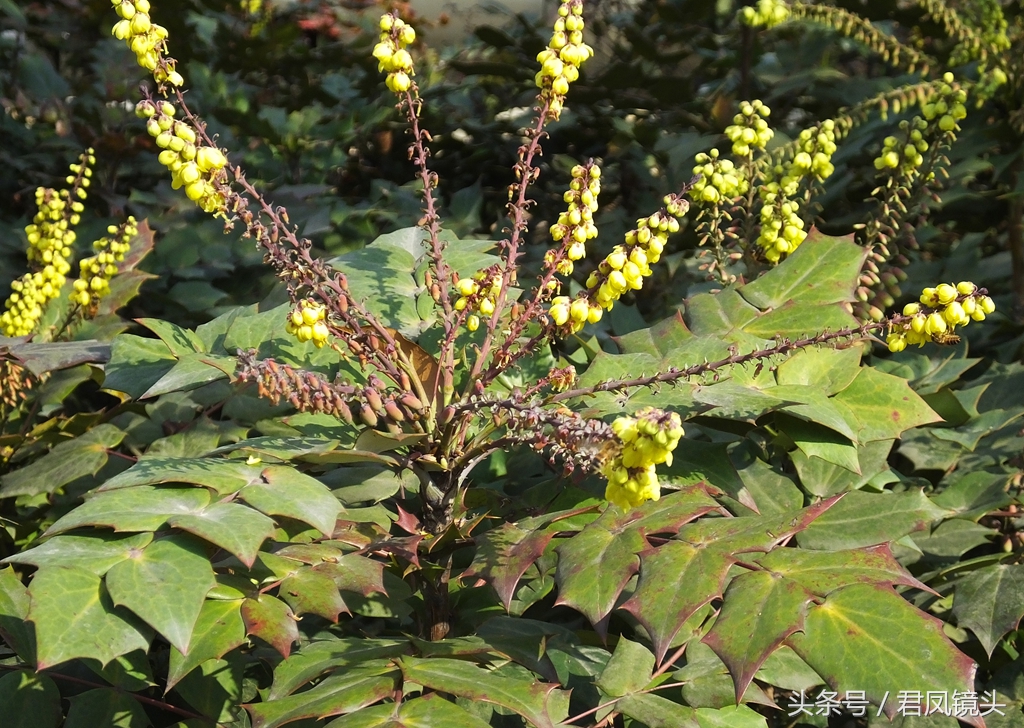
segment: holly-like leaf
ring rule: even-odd
[[[638,692],[650,683],[655,665],[655,656],[643,645],[620,637],[611,658],[595,683],[608,697],[621,697]]]
[[[106,584],[114,603],[128,608],[151,626],[181,652],[187,654],[191,636],[207,593],[215,586],[214,572],[201,543],[187,535],[172,535],[158,540],[111,568],[106,577]]]
[[[858,424],[858,441],[864,442],[897,438],[906,430],[942,420],[909,385],[906,380],[866,366],[861,371],[850,385],[835,395],[834,399],[852,412]]]
[[[895,541],[910,533],[927,527],[933,522],[948,515],[948,512],[936,506],[919,490],[909,490],[901,493],[856,491],[845,494],[839,502],[797,536],[801,547],[824,550],[837,550],[855,548]]]
[[[313,526],[327,536],[332,535],[339,514],[344,510],[328,488],[315,479],[293,468],[284,466],[271,466],[264,470],[260,481],[246,486],[239,491],[238,496],[258,510],[268,515],[277,515],[295,519]]]
[[[333,580],[336,588],[342,591],[358,593],[365,597],[378,593],[385,594],[386,590],[384,584],[384,564],[380,562],[358,554],[347,554],[314,566],[313,571],[325,575]]]
[[[745,705],[721,707],[717,708],[700,708],[696,710],[696,717],[700,728],[767,728],[766,718]]]
[[[917,580],[896,561],[887,543],[871,547],[845,551],[826,552],[792,548],[775,549],[765,556],[756,559],[757,563],[772,572],[797,582],[806,589],[819,596],[826,596],[834,590],[857,583],[908,586],[931,592],[929,587]]]
[[[51,679],[45,675],[20,670],[0,675],[0,706],[2,706],[4,728],[56,728],[62,717],[61,697],[58,689]]]
[[[299,639],[296,617],[287,604],[276,598],[267,594],[261,594],[256,598],[247,598],[241,606],[241,614],[245,625],[246,633],[259,637],[274,647],[285,659],[289,656],[292,644]]]
[[[436,728],[440,726],[447,728],[488,728],[490,724],[436,693],[432,693],[400,704],[386,704],[369,708],[337,719],[327,724],[326,728]]]
[[[729,551],[713,548],[696,548],[687,542],[672,541],[641,554],[640,576],[636,591],[622,607],[634,615],[651,636],[656,657],[661,661],[683,624],[702,606],[722,594],[728,570],[735,560]]]
[[[174,366],[177,360],[163,341],[125,334],[121,334],[112,341],[110,351],[110,360],[105,367],[104,389],[125,394],[132,398],[138,398]]]
[[[901,691],[943,691],[948,694],[973,690],[976,665],[945,637],[941,621],[918,610],[886,586],[858,584],[832,592],[821,605],[811,605],[805,618],[803,631],[789,636],[788,643],[835,691],[864,690],[867,699],[879,706],[887,694],[894,695]],[[883,710],[890,718],[896,714],[898,702],[886,699]],[[964,720],[980,728],[984,721],[968,716]]]
[[[309,612],[336,623],[340,613],[349,611],[339,593],[338,587],[329,576],[307,567],[297,571],[283,580],[279,588],[280,598],[287,602],[297,617]]]
[[[969,573],[956,583],[952,610],[959,626],[970,629],[976,635],[989,656],[1006,633],[1017,628],[1024,611],[1024,564],[994,564]]]
[[[111,688],[98,688],[81,693],[70,698],[70,708],[63,728],[144,728],[152,723],[139,703],[127,694]]]
[[[22,660],[31,665],[35,663],[35,637],[31,623],[26,622],[30,607],[30,599],[28,591],[12,568],[8,566],[0,571],[0,636],[17,654]]]
[[[234,555],[247,566],[251,567],[263,542],[274,534],[275,525],[272,519],[253,509],[237,503],[214,503],[198,513],[185,514],[171,517],[166,523],[170,526],[187,531],[216,545]]]
[[[47,454],[28,465],[17,469],[0,478],[0,497],[11,497],[21,495],[35,495],[52,492],[81,477],[96,474],[108,461],[108,450],[119,445],[125,436],[123,431],[111,424],[98,424],[80,436],[57,445]]]
[[[723,596],[723,605],[711,631],[703,641],[710,646],[728,667],[736,688],[736,701],[738,705],[751,680],[766,658],[789,636],[802,628],[807,606],[813,596],[797,582],[768,571],[755,571],[735,577]]]
[[[204,489],[190,488],[172,488],[149,486],[138,487],[91,494],[86,497],[85,503],[62,517],[49,528],[44,535],[52,535],[83,526],[108,526],[117,531],[155,531],[165,525],[168,519],[176,515],[201,513],[210,503],[210,493]]]
[[[135,553],[146,547],[153,539],[153,533],[142,533],[130,536],[118,536],[108,533],[88,533],[90,534],[56,536],[43,541],[40,545],[9,557],[4,562],[28,564],[39,567],[63,565],[81,567],[101,577],[113,566],[129,558]]]
[[[194,626],[187,656],[175,647],[171,647],[167,680],[168,691],[194,669],[208,660],[218,659],[245,642],[246,628],[241,616],[241,608],[242,600],[230,600],[208,599],[204,603]]]
[[[354,712],[371,705],[392,694],[398,683],[401,674],[388,660],[374,660],[330,676],[308,691],[269,701],[244,705],[251,715],[253,728],[275,728],[286,723],[305,718],[322,718]]]
[[[398,662],[406,680],[440,692],[453,694],[459,697],[500,705],[522,716],[537,728],[553,728],[568,716],[569,696],[555,685],[496,675],[489,671],[461,660],[437,658],[425,659],[403,657]]]
[[[541,556],[556,532],[549,529],[531,531],[523,530],[514,524],[506,523],[487,532],[476,539],[476,552],[472,562],[461,578],[479,577],[489,582],[495,590],[506,610],[510,608],[519,581],[528,568]]]
[[[150,456],[143,456],[131,467],[106,482],[97,490],[104,491],[143,485],[153,485],[169,483],[190,483],[211,488],[220,495],[228,495],[258,481],[265,467],[249,465],[242,461],[207,458],[185,458]]]
[[[54,566],[38,570],[29,588],[31,603],[28,619],[35,624],[38,669],[45,669],[75,658],[92,658],[104,665],[117,657],[138,649],[147,651],[151,635],[151,631],[126,609],[115,606],[102,581],[98,576],[78,567]]]
[[[340,638],[307,643],[277,666],[274,671],[274,679],[267,698],[273,701],[290,694],[306,683],[329,671],[337,669],[344,670],[368,661],[396,657],[406,653],[411,647],[407,640],[364,638]]]
[[[831,396],[844,389],[857,377],[860,371],[861,350],[856,347],[841,349],[823,347],[803,349],[797,352],[784,361],[775,372],[778,385],[799,385],[812,387],[826,396]]]

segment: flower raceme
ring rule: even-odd
[[[480,320],[479,314],[489,318],[494,313],[497,300],[502,284],[502,278],[500,272],[487,270],[479,272],[472,277],[459,279],[456,284],[458,296],[454,304],[455,310],[460,312],[467,311],[466,326],[471,331],[475,331],[479,328]]]
[[[660,487],[655,466],[664,463],[671,465],[673,452],[684,432],[679,415],[651,408],[644,408],[631,417],[619,417],[612,424],[612,429],[618,440],[614,453],[604,465],[602,471],[608,481],[605,499],[627,510],[649,500],[658,500],[660,496]]]
[[[152,72],[156,81],[178,87],[183,85],[184,79],[175,69],[175,60],[165,57],[167,29],[151,21],[149,0],[113,0],[112,4],[121,19],[113,26],[112,33],[115,37],[126,42],[128,46],[136,55],[137,61],[140,66]]]
[[[893,324],[886,340],[889,349],[893,352],[903,351],[910,343],[922,346],[929,341],[942,344],[955,343],[960,339],[954,332],[957,326],[966,326],[972,321],[982,321],[995,310],[995,304],[985,290],[968,281],[963,281],[955,285],[944,284],[924,289],[918,302],[909,303],[904,307],[902,321]]]
[[[317,348],[322,348],[327,342],[330,336],[326,321],[326,307],[309,300],[302,300],[289,316],[286,326],[287,333],[293,335],[301,342],[312,341]]]
[[[591,162],[586,165],[577,165],[572,168],[570,189],[565,192],[563,198],[568,205],[566,212],[560,214],[556,224],[551,226],[550,233],[553,240],[561,245],[561,249],[548,251],[545,257],[545,262],[556,267],[557,272],[563,275],[571,275],[574,269],[574,262],[581,260],[586,254],[586,242],[598,236],[598,230],[593,221],[594,214],[598,209],[598,198],[601,188],[601,169]]]
[[[739,18],[746,24],[755,27],[761,26],[770,28],[786,21],[790,13],[789,9],[786,3],[779,0],[759,0],[756,6],[750,6],[742,8]]]
[[[80,260],[80,277],[75,280],[70,298],[72,302],[83,307],[88,307],[110,292],[109,282],[118,272],[117,263],[122,262],[130,248],[131,241],[138,233],[137,222],[131,215],[122,226],[109,226],[107,230],[109,237],[102,238],[92,244],[96,255]]]
[[[393,13],[382,15],[379,26],[381,32],[379,41],[373,50],[373,56],[378,62],[378,71],[387,72],[386,85],[388,89],[397,94],[403,94],[411,88],[414,73],[412,56],[405,48],[416,40],[415,29]]]
[[[583,41],[583,32],[585,25],[583,17],[583,0],[566,0],[559,7],[552,36],[547,48],[538,54],[537,59],[542,65],[535,77],[535,82],[541,90],[541,98],[548,102],[548,115],[556,121],[560,116],[570,84],[579,78],[579,70],[583,63],[594,55],[594,49]]]

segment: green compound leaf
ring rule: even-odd
[[[168,519],[176,515],[195,514],[201,513],[210,503],[210,494],[205,489],[141,486],[134,488],[89,494],[84,503],[61,518],[48,529],[44,535],[51,535],[83,526],[108,526],[117,531],[139,532],[143,531],[150,532],[158,530],[167,523]]]
[[[723,605],[711,631],[703,641],[710,646],[728,667],[736,688],[736,702],[739,703],[751,680],[766,658],[789,636],[802,628],[807,606],[814,596],[797,582],[775,573],[761,571],[740,575],[731,582],[723,597]]]
[[[110,360],[105,367],[104,389],[125,394],[136,400],[175,366],[177,359],[162,341],[125,334],[116,337],[111,344]]]
[[[952,611],[958,625],[974,632],[990,657],[1000,640],[1007,632],[1016,629],[1024,612],[1024,564],[995,564],[971,572],[956,582]]]
[[[543,553],[555,534],[555,530],[547,529],[534,531],[524,530],[513,524],[506,523],[487,532],[476,539],[476,554],[468,569],[463,573],[462,578],[479,577],[489,582],[497,593],[507,612],[515,595],[516,587],[524,573]]]
[[[62,717],[61,698],[58,688],[49,677],[21,670],[13,672],[8,672],[0,677],[0,703],[4,728],[56,728]]]
[[[816,457],[829,463],[834,464],[858,474],[861,472],[857,449],[848,438],[832,429],[791,417],[777,416],[776,421],[781,431],[791,438],[799,449],[808,457]]]
[[[110,569],[106,576],[106,584],[114,603],[128,608],[151,626],[181,652],[187,654],[191,636],[207,593],[215,586],[214,573],[202,544],[190,536],[172,535],[158,540]]]
[[[496,675],[489,671],[464,661],[451,659],[423,659],[403,656],[398,662],[406,680],[440,692],[453,694],[459,697],[500,705],[520,715],[537,728],[554,728],[568,716],[569,696],[567,691],[559,690],[556,685]]]
[[[327,724],[326,728],[489,728],[490,724],[437,694],[433,693],[398,704],[391,703],[372,707],[337,719]]]
[[[242,600],[223,600],[211,599],[204,602],[192,632],[187,656],[176,648],[171,647],[167,683],[168,691],[195,668],[208,660],[218,659],[245,642],[246,629],[240,613]]]
[[[898,563],[886,543],[872,547],[846,551],[826,552],[789,548],[776,549],[755,561],[766,569],[799,583],[806,589],[819,596],[826,596],[837,589],[857,583],[884,585],[901,585],[914,587],[926,591],[931,591],[929,587],[917,580]]]
[[[888,587],[858,584],[835,591],[821,604],[809,607],[804,624],[804,631],[789,636],[788,643],[835,691],[864,690],[867,698],[878,706],[889,693],[882,710],[891,718],[896,714],[897,701],[891,698],[902,690],[960,692],[974,690],[975,664],[945,637],[941,621],[916,609]]]
[[[99,577],[79,567],[55,566],[38,570],[29,588],[31,603],[28,619],[35,624],[38,655],[37,669],[45,669],[75,658],[94,658],[104,665],[117,657],[138,649],[148,651],[151,631],[126,609],[115,605]]]
[[[171,483],[190,483],[211,488],[220,495],[229,495],[259,480],[265,467],[248,465],[243,461],[227,460],[211,458],[183,458],[152,456],[143,456],[132,467],[109,480],[97,490],[104,491],[143,485],[153,485]]]
[[[812,228],[803,244],[781,264],[756,280],[741,287],[738,292],[749,302],[761,309],[778,308],[790,300],[802,303],[825,304],[851,301],[866,253],[865,249],[854,242],[852,235],[839,238],[827,236]]]
[[[30,599],[28,590],[22,583],[14,569],[9,566],[0,570],[0,636],[16,653],[26,663],[32,666],[35,662],[35,637],[31,623],[26,622],[30,607]]]
[[[145,712],[137,701],[120,691],[110,688],[97,688],[69,698],[71,706],[63,728],[144,728],[152,724]]]
[[[268,695],[269,701],[287,696],[308,682],[329,671],[337,669],[346,670],[354,666],[368,661],[396,657],[406,653],[410,648],[409,642],[405,640],[362,638],[341,638],[307,643],[279,664],[274,671],[274,679]]]
[[[711,708],[700,708],[696,710],[696,716],[700,728],[767,728],[766,718],[745,705],[730,706],[717,709]]]
[[[926,527],[949,514],[931,502],[920,489],[901,493],[856,491],[845,494],[836,505],[796,537],[802,547],[821,550],[842,550],[890,542]]]
[[[205,345],[200,337],[195,332],[178,326],[170,322],[151,318],[141,318],[135,320],[140,324],[151,330],[163,342],[174,357],[180,358],[190,353],[205,351]]]
[[[95,475],[108,461],[108,450],[119,445],[126,435],[123,431],[111,424],[99,424],[80,436],[57,445],[47,454],[30,464],[0,478],[0,497],[51,493],[82,476]]]
[[[639,567],[639,554],[649,546],[644,534],[676,532],[685,524],[701,515],[719,507],[702,486],[693,486],[624,513],[610,506],[602,516],[588,525],[578,534],[568,539],[558,548],[559,560],[555,578],[560,590],[558,602],[572,607],[584,614],[600,631],[602,622],[615,606],[623,588]]]
[[[697,719],[697,713],[694,709],[677,703],[653,693],[642,693],[628,695],[614,705],[614,710],[637,721],[651,728],[700,728],[700,724]]]
[[[349,613],[336,584],[330,577],[311,568],[306,567],[297,571],[283,580],[279,588],[279,597],[289,604],[296,617],[308,613],[315,614],[337,624],[340,612]]]
[[[247,566],[251,567],[263,542],[275,533],[275,525],[273,520],[259,512],[241,504],[231,503],[214,503],[199,513],[174,516],[167,520],[169,526],[179,528],[200,537],[234,555]]]
[[[655,656],[643,645],[620,637],[611,658],[595,683],[609,697],[621,697],[638,692],[650,683],[655,665]]]
[[[310,690],[278,699],[244,706],[251,715],[253,728],[275,728],[286,723],[305,718],[322,718],[354,712],[378,702],[392,694],[398,685],[401,674],[390,661],[378,660],[371,663],[365,663],[328,677]]]
[[[941,419],[910,386],[904,379],[870,368],[862,368],[854,381],[847,387],[835,395],[835,401],[847,407],[854,415],[858,424],[858,441],[864,442],[897,438],[906,430],[923,425],[941,421]]]
[[[722,594],[728,570],[735,560],[728,551],[712,548],[698,548],[681,541],[670,541],[662,546],[641,554],[640,577],[636,593],[621,607],[635,616],[651,636],[655,654],[660,662],[685,621],[701,607]]]
[[[58,565],[79,567],[100,576],[104,574],[113,566],[127,559],[151,543],[153,539],[153,533],[142,533],[130,536],[118,536],[108,533],[91,533],[80,535],[65,535],[49,538],[38,546],[7,558],[3,562],[29,564],[39,568]]]
[[[299,635],[295,616],[287,604],[276,598],[267,594],[261,594],[256,598],[246,598],[241,607],[241,613],[245,626],[246,634],[259,637],[274,647],[286,659],[289,655],[293,644],[299,640]]]
[[[798,351],[781,364],[776,371],[776,379],[779,386],[796,385],[812,387],[826,396],[831,396],[848,387],[860,373],[861,350],[855,346],[845,349],[821,348],[811,348]]]
[[[272,466],[264,469],[260,481],[244,487],[238,492],[237,496],[265,514],[284,516],[312,525],[328,537],[333,533],[339,514],[344,510],[338,501],[327,487],[315,479],[288,466]]]

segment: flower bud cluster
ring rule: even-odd
[[[81,260],[79,264],[80,270],[79,278],[74,281],[73,290],[70,296],[71,301],[83,307],[87,307],[110,292],[109,282],[118,272],[117,263],[122,262],[130,248],[131,241],[138,233],[137,223],[134,217],[130,216],[122,226],[110,225],[107,230],[109,236],[93,242],[95,255]]]
[[[942,132],[953,132],[959,130],[958,122],[967,116],[965,104],[967,97],[966,92],[954,84],[954,75],[948,72],[943,76],[942,83],[936,87],[934,95],[930,101],[922,105],[921,110],[925,120],[932,123],[937,119],[937,125]]]
[[[648,500],[658,500],[660,496],[660,486],[655,468],[660,463],[672,464],[672,454],[684,432],[679,415],[651,408],[646,408],[638,411],[634,417],[619,417],[611,425],[622,446],[602,468],[602,473],[608,480],[605,497],[609,501],[624,509],[635,507]]]
[[[800,183],[805,179],[812,176],[819,182],[825,180],[833,174],[835,169],[831,159],[837,149],[836,138],[836,125],[834,120],[828,119],[815,126],[801,131],[796,144],[796,152],[790,161],[775,166],[772,176],[761,189],[762,196],[767,193],[781,193],[791,198],[798,194]]]
[[[43,313],[43,306],[49,301],[59,296],[71,266],[69,262],[76,237],[73,227],[79,222],[95,162],[93,150],[89,149],[80,158],[78,163],[70,165],[71,175],[66,179],[71,188],[60,191],[41,187],[36,190],[36,202],[38,210],[32,221],[25,229],[28,242],[28,259],[34,270],[11,282],[12,291],[5,304],[5,309],[0,316],[0,333],[9,337],[28,335],[35,330]]]
[[[466,327],[471,331],[476,331],[480,324],[479,314],[489,318],[493,314],[502,285],[502,277],[500,273],[492,270],[479,271],[471,278],[464,278],[457,280],[456,289],[459,295],[454,304],[455,311],[470,311],[466,319]]]
[[[565,0],[559,7],[553,33],[547,48],[538,54],[537,61],[542,65],[535,77],[536,84],[541,90],[541,97],[548,102],[548,115],[557,121],[563,108],[564,98],[568,92],[570,84],[579,78],[579,70],[583,63],[594,55],[594,49],[583,41],[584,20],[582,16],[583,10],[583,0]]]
[[[564,258],[555,263],[558,253],[554,250],[548,251],[545,257],[545,263],[556,264],[558,273],[569,276],[574,270],[574,262],[584,258],[586,254],[586,241],[598,237],[598,230],[593,221],[593,216],[598,208],[598,198],[601,188],[601,169],[593,163],[585,165],[577,165],[572,168],[570,189],[565,192],[563,198],[568,205],[567,211],[560,214],[556,224],[550,227],[551,238],[564,249]]]
[[[165,42],[168,35],[167,29],[153,22],[149,16],[150,6],[149,0],[112,0],[115,10],[122,19],[113,26],[112,34],[119,40],[123,40],[136,55],[138,64],[153,73],[155,80],[159,83],[165,82],[178,87],[183,85],[184,79],[175,69],[175,61],[165,56]]]
[[[761,209],[760,215],[761,227],[757,243],[763,251],[766,259],[772,263],[778,263],[782,257],[795,251],[807,236],[802,218],[798,215],[799,209],[798,201],[787,198],[780,194],[770,192],[763,195],[764,205]]]
[[[306,299],[300,301],[298,307],[289,314],[286,326],[286,332],[296,337],[299,341],[304,343],[311,340],[317,348],[322,348],[328,340],[330,335],[326,322],[326,310],[325,306]]]
[[[394,13],[389,13],[382,16],[380,22],[380,40],[373,50],[373,57],[378,60],[378,71],[387,72],[386,85],[388,89],[397,94],[403,94],[411,88],[414,73],[412,56],[405,48],[416,40],[416,34],[414,28],[406,23]]]
[[[767,118],[770,114],[770,109],[759,100],[741,103],[740,112],[733,118],[734,124],[725,128],[725,134],[733,144],[732,151],[738,157],[746,157],[754,150],[760,151],[764,150],[767,144],[774,137],[774,132],[768,125]]]
[[[175,109],[169,102],[145,100],[136,105],[136,115],[147,120],[146,129],[161,149],[158,160],[172,172],[172,188],[177,189],[183,187],[188,198],[198,204],[205,212],[212,213],[223,211],[227,204],[219,189],[225,179],[224,168],[227,164],[227,158],[221,150],[215,147],[203,145],[194,129],[187,123],[174,119]]]
[[[898,169],[907,177],[914,177],[916,172],[924,163],[923,153],[928,151],[930,147],[928,142],[924,137],[924,132],[928,127],[928,122],[918,116],[909,122],[905,120],[900,122],[899,129],[905,133],[905,137],[902,141],[895,136],[889,136],[884,139],[881,153],[874,161],[874,165],[877,170]]]
[[[959,341],[954,332],[957,326],[965,326],[972,321],[982,321],[995,310],[995,304],[985,290],[968,281],[963,281],[955,285],[944,284],[924,289],[918,302],[908,303],[903,310],[904,321],[894,325],[886,341],[891,352],[900,352],[912,343],[921,346],[930,341],[942,344]]]
[[[712,149],[707,153],[696,154],[693,172],[697,178],[689,191],[690,196],[697,202],[712,204],[732,200],[745,194],[749,189],[749,183],[741,168],[736,167],[730,159],[720,158],[719,149]]]
[[[742,22],[753,27],[762,26],[768,28],[778,25],[786,21],[790,12],[788,5],[781,0],[758,0],[757,5],[744,7],[740,12],[739,16]]]

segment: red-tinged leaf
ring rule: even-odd
[[[371,705],[392,694],[398,684],[400,673],[388,660],[375,660],[341,672],[331,675],[310,690],[278,699],[243,706],[251,714],[253,728],[275,728],[281,725],[306,718],[317,719],[354,712]]]
[[[330,577],[307,567],[299,570],[282,581],[279,588],[279,595],[292,609],[297,616],[308,613],[315,614],[336,623],[341,612],[350,613],[339,593],[338,588]]]
[[[703,641],[711,647],[727,666],[735,684],[737,705],[751,680],[764,661],[789,636],[802,628],[807,606],[814,596],[796,582],[770,572],[757,571],[741,575],[732,580],[723,597],[723,605],[712,629]]]
[[[646,535],[666,533],[676,533],[686,524],[698,517],[712,511],[721,509],[720,504],[712,498],[712,490],[705,483],[699,483],[668,494],[656,501],[648,501],[641,506],[625,512],[609,509],[598,519],[607,529],[622,531],[629,529],[638,531]]]
[[[786,642],[841,696],[848,690],[863,690],[870,701],[878,706],[889,693],[882,710],[891,718],[896,714],[899,702],[891,698],[900,691],[938,691],[950,694],[974,690],[975,664],[955,647],[944,634],[942,621],[918,610],[888,587],[859,584],[833,591],[822,604],[810,606],[804,621],[803,631],[790,636]],[[977,717],[966,716],[961,720],[982,728],[985,722]]]
[[[313,567],[314,572],[321,573],[332,579],[337,589],[344,591],[355,592],[367,597],[375,593],[387,594],[383,582],[383,574],[384,564],[364,556],[356,554],[350,554],[339,557],[335,562],[324,562]]]
[[[555,530],[525,531],[513,524],[506,523],[489,531],[476,539],[476,551],[473,561],[460,578],[480,577],[489,582],[495,590],[507,612],[519,581],[528,568],[540,557],[555,534]]]
[[[406,561],[414,567],[418,569],[420,565],[418,553],[419,544],[423,541],[424,535],[413,535],[411,536],[396,538],[388,538],[372,546],[373,550],[381,550],[389,552]]]
[[[806,529],[844,496],[838,495],[793,513],[766,517],[707,518],[685,527],[679,531],[677,539],[695,545],[718,543],[722,549],[728,549],[735,553],[760,551],[766,552]]]
[[[909,586],[934,593],[932,589],[915,578],[898,563],[886,543],[868,548],[834,552],[824,552],[793,548],[779,548],[755,561],[763,567],[797,582],[816,595],[825,596],[839,588],[857,583]]]
[[[559,690],[557,685],[496,675],[492,672],[461,660],[440,658],[426,659],[403,657],[398,662],[406,680],[431,689],[469,699],[500,705],[520,715],[537,728],[554,728],[568,716],[569,698],[568,691]]]
[[[420,520],[413,514],[405,510],[396,504],[396,507],[399,513],[399,518],[393,523],[400,528],[410,534],[418,534],[422,531]]]
[[[246,627],[241,615],[242,600],[222,600],[210,599],[205,602],[192,634],[188,654],[184,655],[174,647],[171,647],[166,689],[169,690],[192,670],[208,660],[221,658],[227,653],[245,642]]]
[[[635,616],[651,637],[656,658],[661,661],[684,623],[701,607],[722,594],[728,570],[735,560],[730,552],[713,546],[697,548],[682,541],[671,541],[656,549],[652,549],[641,554],[640,575],[637,589],[622,608]]]
[[[259,637],[273,646],[286,659],[290,653],[292,644],[300,638],[294,614],[287,604],[272,596],[262,593],[257,599],[246,598],[241,607],[241,613],[247,634]]]

